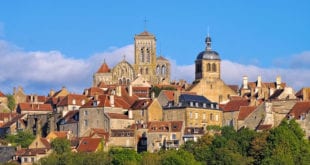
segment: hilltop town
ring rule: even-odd
[[[205,46],[195,59],[195,78],[194,82],[178,81],[170,81],[171,67],[170,62],[162,55],[158,55],[156,51],[156,37],[148,31],[144,31],[134,37],[134,64],[129,63],[124,56],[116,66],[108,66],[106,58],[93,75],[93,83],[79,94],[68,91],[66,87],[61,87],[57,90],[51,89],[47,95],[27,94],[22,87],[15,87],[11,95],[6,95],[0,92],[0,136],[4,139],[9,136],[13,136],[21,132],[29,132],[35,137],[28,146],[13,145],[9,143],[3,143],[0,149],[6,156],[1,158],[1,162],[14,161],[24,164],[32,164],[53,153],[51,143],[54,139],[61,138],[70,140],[71,152],[85,153],[102,151],[106,152],[116,147],[131,149],[139,153],[143,152],[156,153],[162,150],[177,150],[188,141],[196,142],[204,135],[220,134],[217,128],[229,126],[237,131],[247,129],[262,132],[270,130],[279,126],[283,120],[295,120],[301,127],[305,135],[304,139],[310,139],[310,118],[308,114],[310,110],[310,88],[303,88],[296,91],[282,80],[280,75],[274,78],[273,82],[265,82],[263,77],[257,75],[257,80],[249,80],[247,76],[240,77],[241,84],[226,84],[221,77],[221,54],[212,49],[212,41],[210,36],[205,37]]]

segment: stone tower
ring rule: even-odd
[[[143,32],[135,36],[134,41],[135,39],[135,50],[134,55],[135,53],[135,59],[133,67],[137,76],[139,73],[143,79],[151,83],[156,83],[158,82],[155,70],[156,70],[156,39],[154,35],[146,31]]]
[[[214,81],[218,79],[221,79],[220,70],[221,66],[221,60],[219,54],[215,51],[211,50],[211,40],[210,36],[207,36],[205,40],[206,46],[205,51],[203,51],[199,53],[195,62],[196,66],[195,64],[196,71],[195,69],[195,80],[205,79],[208,81]]]

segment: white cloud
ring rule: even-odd
[[[46,94],[51,89],[59,90],[64,85],[70,90],[77,93],[81,93],[83,89],[91,86],[92,78],[93,73],[97,70],[105,59],[109,66],[111,68],[121,61],[125,55],[126,60],[133,64],[134,60],[134,45],[128,45],[120,48],[112,47],[101,53],[97,53],[91,56],[87,59],[77,59],[64,56],[60,51],[51,51],[45,52],[39,51],[27,52],[5,41],[0,41],[0,91],[7,93],[11,93],[13,88],[20,85],[24,87],[26,93],[33,93]],[[242,76],[247,75],[250,81],[256,81],[258,74],[262,76],[263,81],[274,81],[279,74],[282,78],[282,81],[293,87],[297,90],[302,87],[309,86],[310,79],[309,68],[302,66],[310,63],[310,52],[304,52],[299,55],[295,55],[291,57],[291,63],[301,67],[298,68],[294,67],[290,68],[263,68],[252,65],[245,65],[226,60],[222,60],[222,79],[228,84],[232,84],[241,85],[242,80]],[[194,79],[194,62],[190,65],[180,65],[173,59],[169,59],[171,63],[171,80],[186,79],[190,84]]]

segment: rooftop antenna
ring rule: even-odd
[[[147,27],[147,21],[148,21],[145,16],[144,21],[144,31],[146,31]]]

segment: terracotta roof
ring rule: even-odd
[[[243,97],[239,96],[230,96],[229,99],[232,100],[240,100],[245,99]]]
[[[24,115],[25,117],[25,114],[20,114],[22,115],[16,115],[9,121],[3,124],[1,127],[2,128],[10,127],[11,125],[19,120],[22,121],[23,120],[20,120]],[[24,122],[21,123],[24,124]]]
[[[34,100],[35,98],[37,102],[43,102],[43,103],[47,101],[48,97],[44,96],[32,95],[27,95],[26,100],[26,102],[34,102],[33,98]]]
[[[245,99],[241,100],[233,100],[229,101],[226,105],[223,106],[223,112],[226,112],[239,111],[240,106],[247,106],[249,105],[249,101]]]
[[[147,109],[151,104],[153,101],[150,99],[145,99],[141,100],[136,100],[136,102],[132,105],[130,109],[135,110]]]
[[[228,85],[228,87],[230,87],[233,91],[238,92],[239,87],[237,86],[239,85]]]
[[[100,136],[98,137],[104,138],[106,144],[107,140],[108,142],[109,137],[109,133],[104,130],[105,129],[95,128],[91,128],[91,133],[89,137],[93,137],[95,135]]]
[[[40,140],[46,148],[46,149],[50,149],[51,147],[51,146],[47,139],[45,138],[40,138]]]
[[[183,122],[184,121],[151,121],[153,122],[148,122],[147,125],[149,132],[180,132],[182,130]]]
[[[52,106],[49,104],[39,104],[23,103],[19,103],[18,105],[21,111],[53,111]]]
[[[105,113],[107,114],[109,118],[116,119],[129,119],[127,115],[115,113]]]
[[[6,97],[1,91],[0,92],[0,97]]]
[[[30,149],[26,149],[22,148],[24,149],[17,150],[15,154],[17,156],[30,156],[43,155],[47,153],[47,150],[43,148],[36,148],[38,149],[34,148]]]
[[[102,95],[104,94],[104,92],[101,88],[97,87],[92,87],[88,89],[87,90],[87,95],[84,93],[84,94],[89,97],[89,96]]]
[[[108,66],[105,61],[104,62],[100,67],[96,73],[106,73],[110,72],[110,70]]]
[[[139,36],[154,36],[152,34],[147,31],[145,31],[143,32],[139,34],[137,35]]]
[[[298,102],[294,105],[292,109],[289,113],[290,116],[294,116],[295,119],[300,119],[300,118],[303,114],[307,114],[310,110],[310,102],[308,101],[304,101],[306,102]]]
[[[13,118],[19,114],[13,112],[11,113],[0,112],[0,121],[4,121],[6,119]]]
[[[70,94],[66,96],[57,104],[57,106],[61,106],[76,105],[81,106],[87,102],[87,97],[84,95],[72,94]],[[75,99],[75,104],[74,102]]]
[[[102,140],[102,138],[93,138],[86,137],[82,138],[77,149],[78,152],[96,152]]]
[[[167,97],[168,101],[174,101],[174,92],[176,91],[166,90],[164,91],[163,91],[165,96]]]
[[[67,138],[67,136],[69,132],[70,131],[53,131],[53,132],[56,136],[58,138]]]
[[[258,130],[268,130],[272,128],[272,125],[270,124],[266,124],[268,125],[260,125],[255,129]]]
[[[160,60],[169,61],[167,59],[162,56],[160,56],[156,58],[158,59],[156,60]]]
[[[262,82],[262,87],[269,88],[276,88],[276,82]],[[248,82],[248,86],[253,89],[257,87],[257,81],[255,82]],[[286,83],[282,83],[279,85],[283,88],[287,87],[286,86]]]
[[[239,110],[240,110],[238,117],[238,120],[243,120],[256,109],[256,106],[240,106]]]

